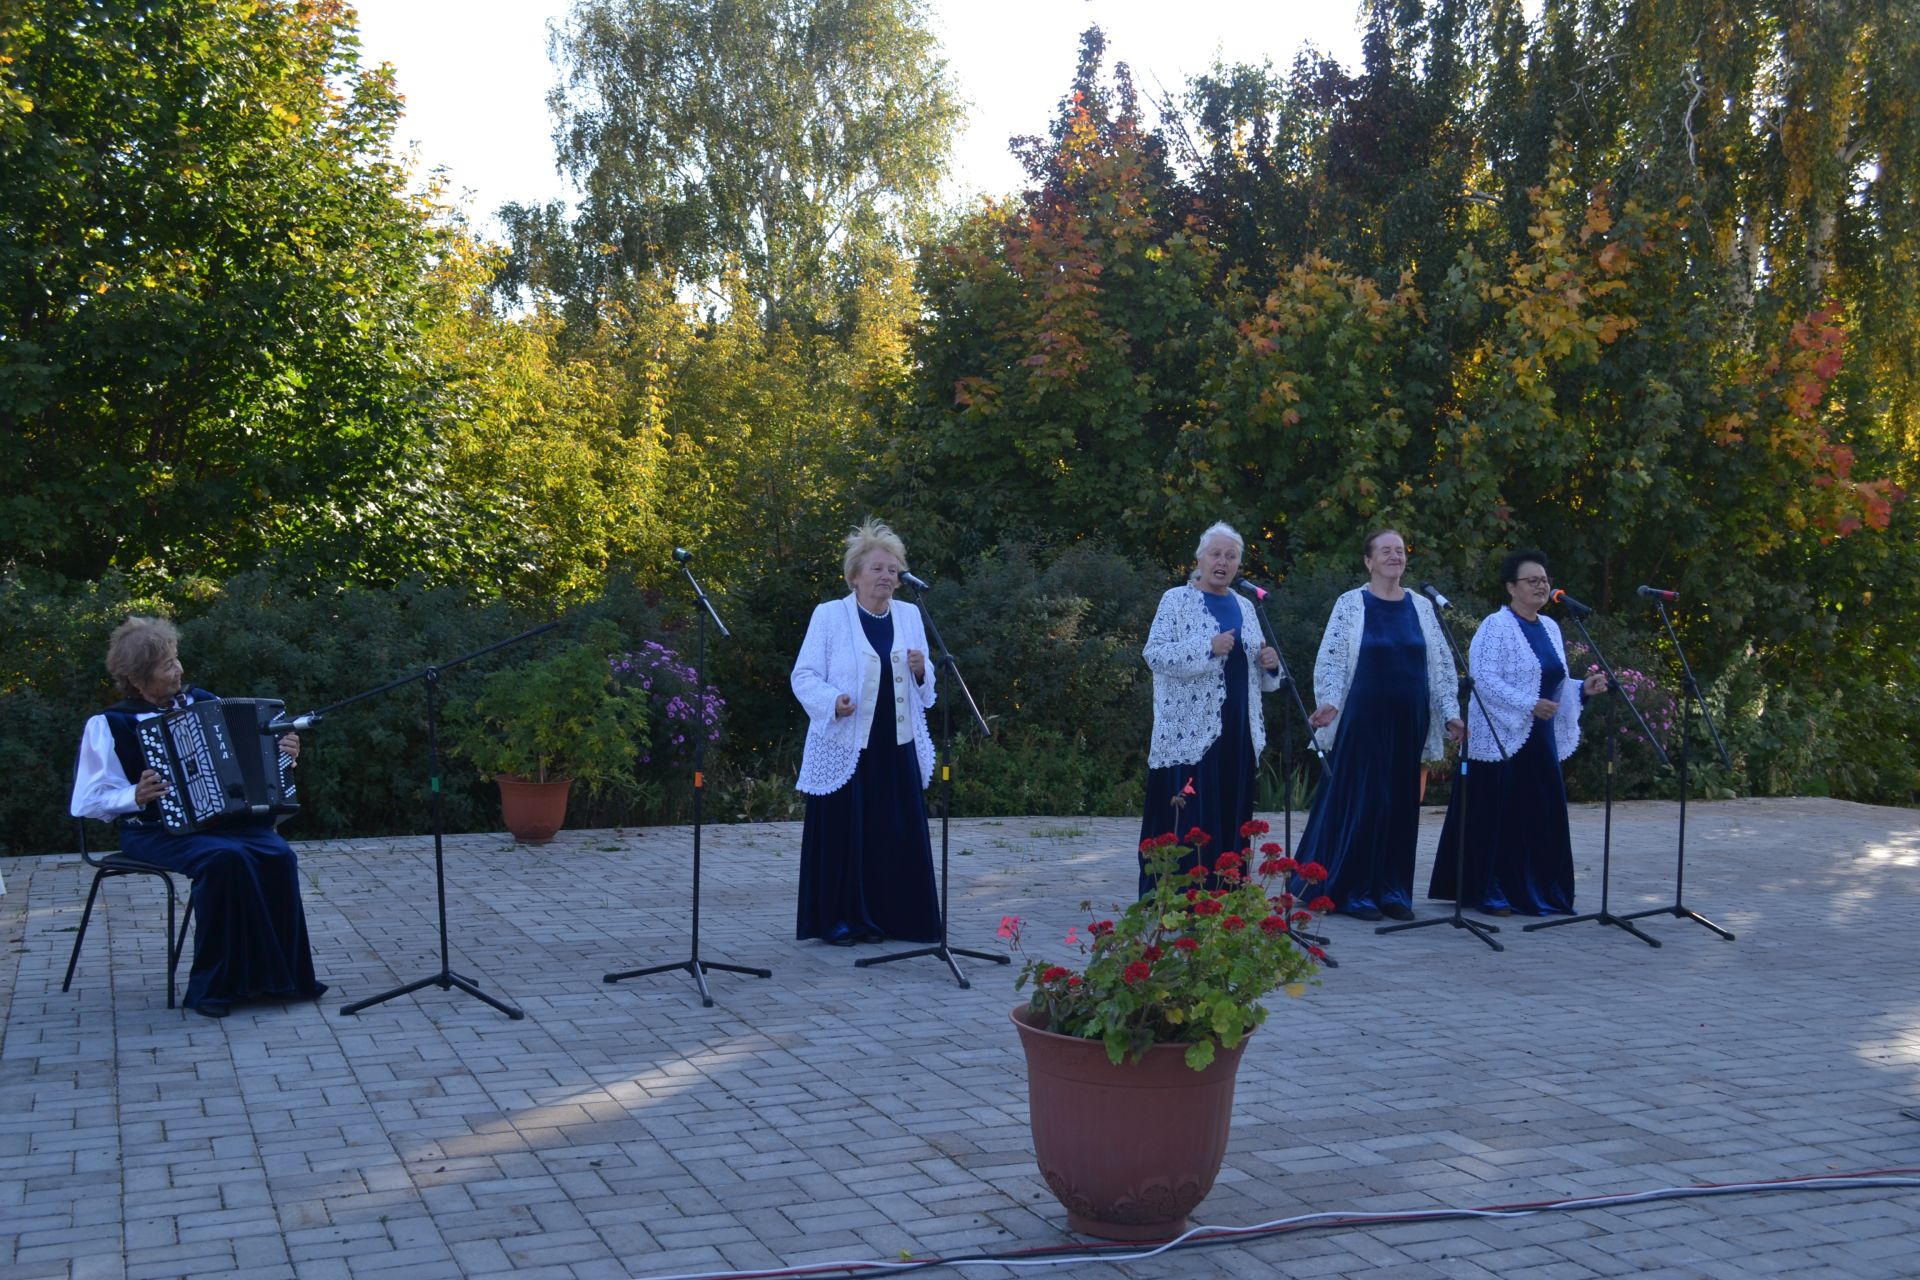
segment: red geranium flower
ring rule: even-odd
[[[1228,932],[1234,932],[1244,928],[1245,923],[1241,916],[1235,915],[1228,915],[1221,923],[1224,930]]]
[[[1313,883],[1323,882],[1329,878],[1328,870],[1315,860],[1298,865],[1298,874],[1304,879]]]
[[[1255,818],[1249,820],[1241,825],[1239,832],[1243,839],[1250,838],[1257,835],[1265,834],[1270,831],[1270,825],[1263,820]]]
[[[1177,844],[1179,839],[1171,832],[1165,832],[1154,838],[1154,843],[1160,847],[1169,847]]]
[[[1269,934],[1278,933],[1284,933],[1288,931],[1286,921],[1280,915],[1271,915],[1260,920],[1260,928]]]
[[[1187,937],[1183,936],[1177,940],[1174,945],[1178,949],[1183,951],[1190,952],[1197,950],[1199,946],[1198,941],[1191,937]]]
[[[1060,966],[1052,966],[1045,970],[1041,976],[1042,982],[1047,983],[1057,982],[1070,976],[1070,970]]]
[[[1156,841],[1152,838],[1142,839],[1138,847],[1138,851],[1143,855],[1148,854],[1156,847]]]
[[[1143,961],[1135,961],[1126,966],[1122,978],[1123,982],[1129,985],[1145,980],[1151,976],[1151,966]]]
[[[1260,847],[1260,852],[1266,855],[1275,856],[1282,854],[1284,851],[1281,845],[1276,842],[1264,842]]]
[[[1196,824],[1189,829],[1182,843],[1196,847],[1210,842],[1211,836]]]
[[[1083,981],[1081,976],[1076,974],[1070,974],[1066,981],[1069,988],[1081,986]]]
[[[1317,912],[1330,912],[1336,910],[1336,905],[1333,899],[1325,895],[1321,895],[1314,898],[1308,905],[1311,910]]]
[[[1323,948],[1310,944],[1305,949],[1317,960],[1322,960],[1326,959],[1326,953]]]
[[[1196,880],[1200,880],[1205,879],[1208,874],[1208,869],[1202,864],[1195,864],[1186,874],[1190,877]]]
[[[1240,855],[1232,852],[1225,852],[1220,855],[1215,864],[1216,871],[1224,873],[1238,868],[1243,864]]]
[[[1150,945],[1142,952],[1142,959],[1150,963],[1155,962],[1162,958],[1163,954],[1162,950],[1156,945]]]
[[[1093,922],[1089,926],[1089,932],[1095,937],[1102,937],[1112,933],[1114,928],[1114,922],[1110,919]]]
[[[1313,918],[1311,913],[1307,911],[1294,911],[1291,916],[1292,923],[1298,925],[1303,925],[1309,923]]]
[[[1224,910],[1218,901],[1211,899],[1202,899],[1195,904],[1194,908],[1196,915],[1207,916],[1218,915]]]

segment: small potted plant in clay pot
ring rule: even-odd
[[[563,825],[570,792],[575,783],[588,792],[631,792],[635,785],[635,762],[647,725],[647,696],[617,679],[608,656],[619,648],[618,632],[613,623],[602,620],[582,640],[542,657],[488,674],[474,698],[449,704],[447,719],[450,750],[496,780],[501,792],[504,825],[518,842],[533,844],[549,842]]]

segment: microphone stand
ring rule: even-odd
[[[516,1021],[525,1017],[522,1010],[484,993],[473,979],[451,971],[450,965],[443,841],[444,825],[438,728],[437,693],[441,672],[553,629],[558,623],[549,622],[510,638],[395,680],[298,718],[313,724],[339,709],[417,680],[424,683],[426,694],[431,813],[433,829],[440,957],[440,969],[432,975],[341,1008],[341,1016],[353,1015],[366,1008],[434,985],[443,990],[460,989]]]
[[[1683,898],[1686,822],[1689,782],[1691,710],[1697,702],[1724,767],[1731,770],[1731,762],[1671,621],[1663,600],[1655,597],[1655,605],[1681,665],[1685,697],[1682,703],[1678,772],[1680,795],[1678,844],[1674,900],[1672,905],[1633,913],[1624,918],[1631,920],[1661,915],[1690,919],[1728,940],[1735,940],[1734,934],[1686,907]]]
[[[704,1007],[714,1007],[705,979],[705,969],[713,969],[770,979],[771,970],[701,959],[699,937],[704,778],[704,748],[707,734],[696,732],[693,768],[693,826],[690,954],[688,960],[604,974],[603,981],[610,985],[626,979],[670,972],[687,972],[693,977]],[[711,601],[686,563],[688,557],[676,550],[675,556],[699,603],[695,698],[703,698],[706,689],[705,672],[706,628],[709,616],[723,639],[731,636]]]
[[[951,735],[952,695],[941,699],[942,721],[939,770],[942,785],[940,938],[937,944],[854,961],[858,968],[935,955],[945,962],[961,989],[970,989],[970,983],[954,959],[955,954],[1004,965],[1010,963],[1010,955],[950,947],[948,939],[950,822],[952,803]],[[941,635],[925,601],[927,592],[919,589],[920,610],[932,644],[940,651],[935,668],[956,686],[983,737],[991,737],[991,732]]]
[[[1496,952],[1504,951],[1504,946],[1490,936],[1500,928],[1463,915],[1465,853],[1469,815],[1470,777],[1469,734],[1463,730],[1460,746],[1459,790],[1460,820],[1456,828],[1455,853],[1455,892],[1452,912],[1448,915],[1378,926],[1375,934],[1381,935],[1445,924],[1468,931]],[[1472,701],[1478,700],[1502,762],[1511,758],[1504,746],[1479,694],[1469,664],[1463,659],[1444,609],[1435,601],[1435,614],[1458,679],[1458,700],[1463,712],[1463,727],[1467,724],[1464,713]]]
[[[1321,763],[1321,778],[1325,776],[1325,754],[1314,741],[1309,717],[1290,666],[1280,649],[1277,634],[1264,607],[1264,592],[1242,578],[1235,585],[1252,591],[1255,611],[1263,630],[1263,638],[1280,656],[1280,677],[1283,687],[1290,692],[1293,706],[1308,729],[1308,744]],[[1291,786],[1291,722],[1283,708],[1279,721],[1282,760],[1283,850],[1290,856],[1293,851],[1291,832],[1292,791]],[[1288,933],[1295,939],[1323,946],[1329,941],[1326,936],[1306,933],[1296,929],[1289,918]],[[1339,968],[1338,962],[1324,956],[1320,962],[1330,968]]]
[[[1604,790],[1603,857],[1601,901],[1599,911],[1523,925],[1524,933],[1590,921],[1619,928],[1657,949],[1662,943],[1633,926],[1630,921],[1634,917],[1613,915],[1609,906],[1610,875],[1611,823],[1616,752],[1615,703],[1610,701],[1604,731],[1607,743]],[[1670,764],[1667,754],[1651,730],[1637,706],[1619,683],[1611,666],[1583,623],[1584,610],[1569,604],[1566,613],[1608,678],[1608,693],[1625,702],[1646,740],[1660,757],[1663,764]]]

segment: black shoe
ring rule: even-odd
[[[226,1002],[206,1001],[198,1004],[186,1006],[196,1013],[209,1018],[226,1018],[230,1012],[230,1007]]]
[[[877,931],[862,934],[856,939],[860,944],[874,944],[883,943],[887,940],[885,935]]]
[[[1381,906],[1381,913],[1386,917],[1398,921],[1410,921],[1415,919],[1415,914],[1409,905],[1398,903],[1390,903]]]
[[[1507,917],[1513,914],[1510,907],[1491,907],[1482,909],[1483,914],[1499,917]]]
[[[1343,913],[1357,919],[1370,922],[1382,920],[1383,916],[1382,911],[1368,906],[1350,907],[1343,909]]]

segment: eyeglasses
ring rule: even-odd
[[[1550,587],[1551,583],[1547,576],[1521,576],[1514,581],[1530,587]]]

